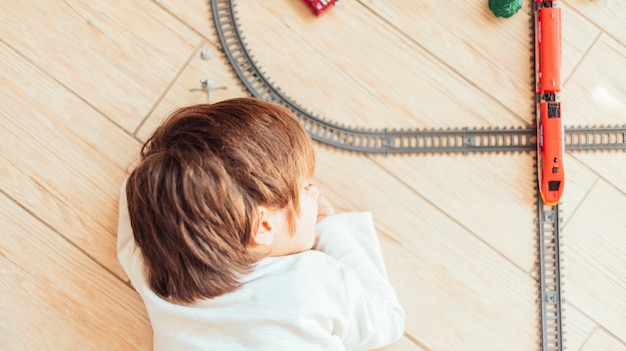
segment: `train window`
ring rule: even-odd
[[[549,181],[548,184],[549,191],[558,191],[560,186],[561,181]]]
[[[548,117],[551,118],[559,118],[561,117],[560,110],[560,104],[558,103],[548,103],[547,110],[548,108]]]

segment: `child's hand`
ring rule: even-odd
[[[333,207],[324,195],[324,191],[318,187],[319,194],[317,199],[318,205],[318,210],[316,222],[319,222],[325,218],[331,215],[335,214],[335,210]],[[316,249],[319,241],[319,232],[315,231],[315,241],[312,249]]]
[[[321,188],[319,190],[320,194],[318,198],[318,207],[317,222],[321,221],[323,219],[328,216],[335,214],[335,210],[333,207],[324,195],[324,193]]]

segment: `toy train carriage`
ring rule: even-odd
[[[538,139],[537,143],[538,167],[538,178],[540,189],[540,193],[543,200],[547,205],[552,206],[556,205],[559,201],[563,192],[565,176],[563,165],[564,147],[564,136],[563,125],[561,121],[561,102],[553,102],[543,101],[538,104]]]
[[[535,47],[536,69],[537,119],[537,135],[538,179],[541,197],[546,204],[552,206],[558,204],[563,192],[565,177],[563,164],[564,158],[564,133],[561,115],[561,104],[558,100],[561,86],[561,9],[553,6],[553,1],[539,1],[535,0],[537,9],[535,15]]]
[[[561,9],[554,7],[541,7],[536,12],[535,44],[536,74],[537,94],[550,93],[557,93],[561,91]]]
[[[315,15],[318,16],[322,15],[324,13],[329,10],[332,5],[336,3],[336,0],[303,0]]]

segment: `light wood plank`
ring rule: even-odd
[[[623,84],[626,79],[626,72],[623,68],[626,63],[626,48],[606,35],[602,35],[598,41],[589,52],[585,60],[576,71],[567,84],[566,91],[563,95],[563,110],[569,123],[577,125],[626,125],[626,88]],[[572,155],[622,191],[626,193],[626,154],[622,152],[581,152]]]
[[[0,245],[1,349],[150,349],[152,335],[141,301],[116,275],[125,279],[114,253],[118,186],[140,144],[131,134],[142,140],[176,107],[206,101],[204,92],[188,92],[206,77],[229,89],[214,91],[214,101],[245,94],[216,50],[213,60],[202,61],[197,50],[203,44],[215,49],[207,2],[145,1],[58,2],[49,0],[24,4],[11,0],[0,14],[0,129],[0,221],[4,229]],[[436,4],[423,0],[413,1],[341,0],[341,6],[317,19],[301,1],[237,1],[240,19],[259,64],[296,101],[330,119],[364,127],[421,127],[506,126],[532,123],[532,112],[528,0],[521,12],[509,19],[495,19],[483,1]],[[408,313],[407,336],[385,350],[499,350],[510,345],[521,350],[538,349],[534,254],[534,207],[532,155],[493,155],[372,158],[319,147],[318,179],[341,210],[374,210],[390,277]],[[566,219],[564,235],[565,328],[568,350],[624,350],[625,273],[623,242],[626,164],[625,153],[569,153],[566,159],[567,183],[562,205]],[[626,60],[621,0],[559,2],[563,9],[563,69],[566,82],[562,96],[567,124],[622,124],[626,121],[624,88]]]
[[[378,349],[374,351],[427,351],[421,347],[413,342],[408,338],[404,335],[399,341],[395,343],[384,348]]]
[[[609,182],[621,191],[626,193],[626,182],[623,180],[626,179],[626,153],[622,152],[587,152],[574,154],[573,156],[595,172],[602,178]]]
[[[218,101],[230,98],[246,96],[249,94],[243,89],[242,84],[235,78],[234,73],[230,71],[229,65],[226,59],[220,54],[208,61],[202,60],[199,49],[192,59],[165,95],[153,112],[152,112],[138,131],[136,136],[145,141],[153,131],[161,124],[162,120],[177,108],[194,104],[204,103],[208,103],[208,94],[203,91],[189,91],[201,87],[200,79],[213,80],[215,88],[211,94],[212,103]],[[220,89],[223,87],[227,89]]]
[[[516,154],[512,155],[451,155],[431,157],[400,157],[376,158],[376,162],[381,164],[384,168],[451,217],[524,270],[530,270],[535,262],[536,239],[534,234],[536,229],[536,178],[534,174],[534,154]],[[567,202],[573,208],[580,203],[598,177],[576,161],[567,159],[568,181],[566,186]],[[563,214],[569,219],[573,211],[569,210]]]
[[[1,81],[0,98],[0,120],[3,130],[0,140],[0,153],[1,189],[81,248],[118,275],[124,276],[115,254],[115,238],[117,211],[117,194],[126,172],[126,166],[138,151],[139,143],[125,132],[55,81],[34,67],[5,45],[0,44]]]
[[[595,41],[601,33],[596,27],[583,17],[571,6],[569,6],[570,1],[559,1],[557,6],[562,8],[562,15],[561,19],[562,23],[562,79],[565,83],[573,73],[580,62],[585,59],[586,52],[591,48]],[[564,89],[563,94],[568,94],[567,89]]]
[[[2,231],[0,266],[0,295],[2,299],[0,318],[0,350],[112,350],[147,349],[151,347],[151,331],[146,313],[137,294],[133,290],[89,258],[73,245],[33,217],[4,195],[0,193],[0,224]]]
[[[583,204],[577,210],[574,217],[568,222],[564,232],[564,251],[567,301],[582,311],[599,324],[621,339],[626,341],[626,269],[626,240],[623,234],[626,226],[623,210],[626,206],[626,195],[601,179],[594,187]]]
[[[598,27],[621,43],[621,45],[626,45],[626,23],[624,20],[624,13],[626,13],[626,2],[619,0],[607,0],[597,1],[575,0],[566,1],[572,8],[583,16],[587,18]]]
[[[428,348],[435,350],[474,349],[481,350],[501,350],[504,344],[510,349],[529,350],[536,346],[536,309],[535,305],[536,287],[532,278],[466,230],[401,182],[367,158],[338,153],[318,147],[319,162],[316,176],[330,198],[342,210],[371,210],[380,232],[393,239],[381,243],[391,279],[407,312],[406,332]]]
[[[3,40],[53,77],[117,123],[132,132],[143,117],[147,114],[200,41],[200,37],[152,2],[138,1],[101,1],[89,3],[78,0],[61,2],[50,0],[27,3],[10,0],[0,13],[0,30]]]
[[[44,72],[30,63],[17,52],[4,44],[0,42],[0,64],[2,68],[0,74],[3,91],[0,96],[3,103],[1,113],[12,120],[22,119],[30,134],[36,135],[41,132],[36,138],[48,143],[61,142],[72,137],[80,139],[85,146],[101,157],[116,165],[121,169],[125,169],[128,162],[137,154],[137,142],[129,134],[112,123],[77,96],[68,90]],[[42,119],[35,121],[36,115],[50,116],[48,121]]]
[[[486,1],[467,1],[450,3],[444,6],[425,0],[400,0],[396,1],[366,0],[364,4],[380,15],[467,79],[478,88],[496,99],[520,116],[520,118],[530,124],[534,118],[532,101],[534,96],[531,84],[532,74],[530,60],[532,53],[530,26],[531,22],[529,1],[524,1],[523,9],[510,19],[497,18],[489,11]],[[590,45],[598,31],[578,16],[569,16],[565,12],[563,24],[564,39],[563,43],[564,75],[568,76],[575,63],[579,62],[583,54]]]
[[[623,341],[617,340],[603,330],[599,329],[596,329],[590,338],[580,350],[583,351],[626,351],[626,345]]]
[[[214,51],[213,53],[217,55],[215,48],[219,45],[213,24],[209,1],[205,0],[190,0],[186,1],[166,0],[156,0],[157,3],[177,18],[183,23],[188,26],[201,35],[207,42],[207,47],[211,46]]]
[[[534,188],[536,181],[533,175],[533,160],[531,155],[475,155],[471,156],[449,155],[444,157],[388,158],[378,158],[377,162],[454,219],[458,223],[501,253],[522,269],[527,270],[533,265],[535,259],[534,216]]]
[[[517,15],[506,20],[495,18],[484,2],[474,1],[465,1],[456,3],[452,6],[438,6],[429,1],[396,1],[392,2],[369,0],[365,4],[384,17],[426,49],[469,80],[517,113],[527,123],[531,122],[530,113],[532,94],[530,82],[530,40],[529,17],[522,11]]]
[[[578,68],[566,85],[562,96],[564,113],[569,124],[596,125],[607,125],[624,124],[626,120],[626,88],[622,82],[626,81],[626,72],[623,68],[626,61],[626,48],[603,34],[589,52],[585,60]]]
[[[572,305],[568,303],[567,288],[563,294],[566,302],[563,305],[562,311],[565,318],[562,321],[565,325],[564,331],[565,346],[567,350],[580,350],[585,341],[589,338],[592,333],[597,326],[597,325],[579,310]],[[565,281],[567,285],[567,271],[564,276]]]
[[[245,31],[248,43],[260,65],[286,94],[304,106],[327,118],[344,124],[362,127],[391,128],[439,127],[452,126],[519,125],[525,122],[514,112],[509,111],[437,59],[405,35],[398,34],[395,28],[358,2],[347,0],[340,6],[318,19],[303,11],[302,6],[290,5],[278,6],[272,1],[247,2],[239,4],[241,28]]]

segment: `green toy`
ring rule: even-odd
[[[508,18],[518,12],[522,7],[522,0],[489,0],[488,3],[490,9],[496,17],[501,17]]]

